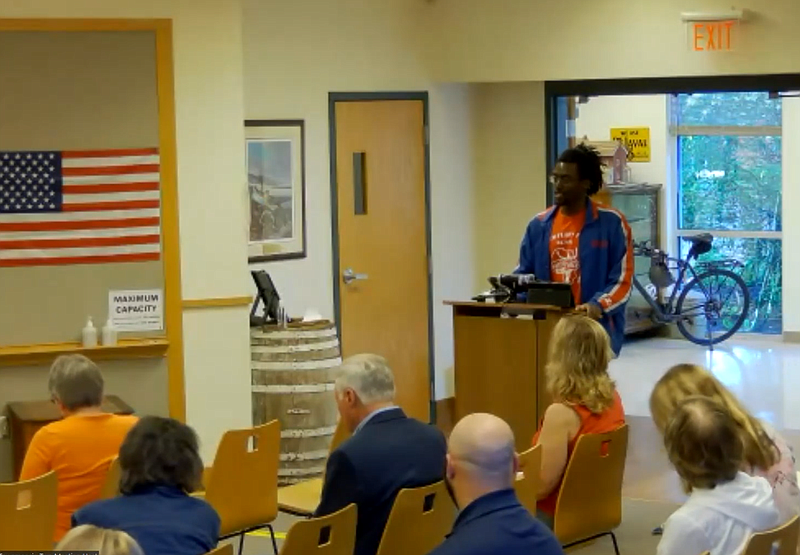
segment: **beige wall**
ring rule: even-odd
[[[29,0],[0,3],[0,17],[171,18],[173,22],[179,201],[180,207],[183,298],[199,298],[237,296],[249,293],[246,259],[246,181],[244,172],[241,7],[239,0],[114,0],[75,0],[66,3],[59,0]],[[197,430],[203,445],[203,457],[210,463],[222,430],[251,424],[249,387],[250,383],[247,308],[214,311],[193,311],[184,313],[187,420]],[[159,400],[164,393],[151,382],[141,379],[153,389],[153,397]]]
[[[257,265],[269,270],[289,312],[300,316],[309,308],[317,308],[325,317],[333,317],[328,120],[328,96],[329,92],[428,90],[430,95],[431,147],[431,192],[433,244],[436,398],[453,395],[448,379],[452,366],[452,342],[449,310],[440,303],[446,298],[465,298],[475,293],[471,276],[472,258],[472,187],[470,176],[469,91],[467,85],[438,85],[427,77],[419,42],[419,24],[425,4],[403,0],[350,0],[338,2],[263,0],[244,0],[245,107],[247,119],[304,119],[306,123],[307,255],[306,259]]]
[[[546,186],[544,114],[544,83],[524,82],[520,83],[494,83],[473,85],[474,103],[475,148],[473,158],[476,187],[475,200],[475,279],[482,289],[488,288],[486,277],[512,271],[518,262],[519,246],[528,222],[534,216],[545,208]]]
[[[800,18],[796,0],[768,0],[743,6],[755,11],[754,19],[742,25],[739,45],[733,53],[698,53],[690,51],[681,12],[716,12],[730,10],[732,3],[726,0],[674,0],[631,2],[625,0],[536,2],[529,0],[437,0],[427,3],[420,40],[425,41],[431,76],[440,81],[493,81],[546,80],[755,73],[784,73],[800,71],[800,61],[793,46]]]

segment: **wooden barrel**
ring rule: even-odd
[[[333,391],[337,368],[342,364],[336,326],[327,320],[322,322],[291,324],[286,328],[271,326],[251,329],[251,356],[253,421],[256,426],[278,418],[281,425],[281,449],[279,471],[279,484],[287,485],[322,475],[337,422],[338,412]]]

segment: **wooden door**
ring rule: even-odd
[[[425,179],[425,135],[424,106],[421,100],[375,100],[371,101],[339,101],[335,103],[336,173],[338,260],[337,272],[342,348],[343,356],[373,352],[387,358],[395,377],[398,404],[410,415],[425,421],[430,420],[430,399],[429,274]],[[354,275],[350,278],[344,277],[347,270]]]

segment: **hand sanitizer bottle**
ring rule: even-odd
[[[92,318],[89,316],[86,326],[83,330],[82,337],[83,341],[82,342],[84,348],[92,348],[97,346],[97,331],[93,324]]]
[[[113,346],[117,344],[117,331],[114,327],[112,322],[109,317],[106,323],[102,330],[102,342],[103,346]]]

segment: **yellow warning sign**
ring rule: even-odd
[[[611,128],[611,139],[621,141],[628,151],[628,162],[650,162],[651,158],[650,133],[649,127],[640,127],[636,128]]]

